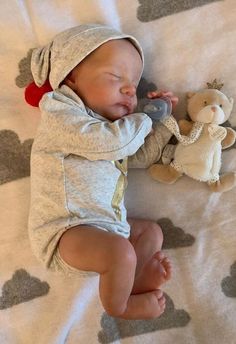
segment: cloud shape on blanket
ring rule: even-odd
[[[190,234],[184,232],[184,230],[180,228],[175,226],[171,220],[167,218],[162,218],[157,221],[157,222],[161,227],[163,232],[164,240],[163,245],[163,249],[170,249],[174,248],[185,247],[193,245],[195,241],[195,237]]]
[[[0,130],[0,148],[1,146],[0,155],[0,184],[6,183],[17,179],[25,177],[30,175],[30,157],[31,147],[34,139],[29,139],[21,143],[18,136],[14,131],[8,130]]]
[[[150,82],[145,78],[142,77],[139,83],[137,90],[137,97],[138,99],[145,98],[147,96],[147,92],[154,91],[158,88],[157,87],[155,83],[151,82]]]
[[[221,284],[222,292],[228,297],[236,297],[236,260],[232,266],[231,265],[230,272],[230,276],[225,277],[222,281]]]
[[[170,0],[166,1],[160,0],[152,1],[154,0],[139,0],[140,5],[137,11],[137,18],[142,22],[149,22],[167,16],[184,11],[188,10],[208,4],[214,2],[223,0]]]
[[[31,71],[30,64],[31,66],[31,57],[33,49],[30,49],[27,54],[27,56],[21,59],[18,65],[19,71],[19,75],[16,77],[15,81],[16,85],[20,88],[23,88],[33,81],[33,77]]]
[[[42,282],[37,278],[32,276],[23,269],[18,269],[14,274],[11,279],[6,282],[5,283],[2,288],[2,295],[0,298],[0,310],[6,309],[18,304],[23,303],[47,294],[50,288],[47,282]]]
[[[105,313],[102,316],[101,320],[101,324],[102,330],[98,334],[98,342],[104,344],[111,343],[118,340],[128,337],[132,337],[147,333],[153,332],[166,329],[182,327],[186,326],[189,322],[191,318],[187,312],[183,310],[176,310],[173,302],[169,296],[165,293],[166,301],[166,308],[164,313],[158,318],[150,320],[125,320],[111,317]]]

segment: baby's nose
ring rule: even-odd
[[[121,87],[121,93],[127,95],[131,97],[135,95],[136,93],[136,87],[134,85],[130,84],[131,85],[128,85]]]

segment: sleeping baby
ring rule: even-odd
[[[109,315],[126,319],[148,319],[160,316],[165,308],[165,297],[159,287],[171,277],[171,265],[169,260],[161,250],[163,239],[162,230],[157,224],[149,220],[128,218],[124,203],[124,194],[127,183],[127,168],[146,168],[158,160],[171,135],[169,131],[160,123],[153,124],[151,119],[144,113],[135,113],[137,102],[136,91],[143,69],[143,53],[139,43],[135,38],[103,25],[91,24],[74,27],[59,34],[45,47],[34,49],[32,54],[31,67],[35,83],[40,87],[49,79],[53,91],[45,94],[40,102],[41,120],[32,148],[31,159],[31,203],[29,219],[29,232],[32,248],[36,256],[47,268],[77,277],[82,276],[99,275],[99,292],[102,305]],[[171,92],[155,92],[148,93],[148,98],[168,97],[174,107],[178,100]]]

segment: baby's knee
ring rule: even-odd
[[[112,251],[112,257],[113,263],[123,264],[127,265],[131,267],[135,267],[137,259],[135,251],[129,240],[124,238],[121,236],[117,236],[116,240],[113,245],[111,249]]]

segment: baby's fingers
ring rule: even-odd
[[[174,107],[178,104],[179,100],[179,98],[175,96],[172,96],[170,99],[173,107]]]
[[[164,96],[163,95],[162,91],[151,91],[147,93],[147,97],[150,98],[156,98]]]
[[[147,97],[150,98],[168,97],[171,98],[173,95],[174,94],[170,91],[161,90],[159,91],[155,90],[157,91],[151,91],[147,93]]]

